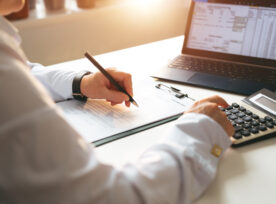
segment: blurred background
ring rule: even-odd
[[[95,55],[139,45],[177,36],[183,35],[186,21],[188,7],[191,0],[28,0],[29,8],[28,15],[18,20],[13,20],[13,24],[18,28],[23,40],[22,46],[30,61],[35,62],[39,62],[45,65],[49,65],[70,60],[78,59],[83,57],[83,53],[88,50]]]

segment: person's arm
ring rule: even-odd
[[[215,119],[211,119],[205,115],[189,113],[173,124],[171,130],[166,134],[165,139],[148,150],[135,162],[126,165],[121,169],[101,163],[97,158],[91,144],[87,144],[65,120],[37,80],[31,76],[26,65],[16,59],[9,53],[0,53],[1,64],[0,87],[1,99],[0,110],[1,114],[0,139],[0,195],[3,203],[135,203],[189,203],[200,195],[207,187],[215,175],[217,164],[222,155],[217,157],[210,153],[215,143],[224,150],[231,144],[226,134],[231,134],[224,125],[226,131],[214,120],[224,115],[216,107],[210,108],[208,104],[194,107],[193,112],[202,112],[202,110]]]
[[[111,105],[116,105],[125,102],[126,106],[129,107],[130,103],[127,95],[118,91],[117,89],[110,84],[109,80],[105,77],[99,72],[88,74],[89,70],[79,70],[60,68],[54,68],[48,69],[40,64],[27,62],[31,69],[32,74],[42,83],[49,93],[55,102],[61,101],[73,98],[73,93],[72,86],[74,78],[81,78],[79,87],[81,94],[88,98],[95,99],[105,99],[111,103]],[[107,70],[121,85],[126,87],[127,91],[132,95],[133,95],[131,78],[130,74],[124,73],[117,70],[113,68],[109,68],[105,70]]]
[[[212,146],[216,143],[225,150],[230,143],[224,130],[214,121],[206,116],[198,114],[188,114],[176,122],[164,141],[154,146],[143,154],[135,163],[126,165],[121,169],[117,169],[111,166],[103,164],[97,159],[91,144],[87,144],[63,118],[35,80],[21,67],[8,74],[2,75],[0,82],[2,89],[7,81],[16,81],[5,95],[5,100],[1,100],[1,112],[5,118],[2,124],[0,132],[0,173],[1,186],[0,195],[6,202],[21,203],[152,203],[189,203],[203,192],[215,176],[217,164],[221,156],[218,158],[210,153]],[[20,103],[16,102],[20,97]]]
[[[231,142],[228,136],[221,126],[211,118],[203,114],[189,113],[184,115],[174,124],[169,132],[166,136],[163,143],[160,144],[160,148],[166,150],[171,157],[177,161],[178,169],[180,175],[179,192],[179,199],[177,203],[181,201],[185,201],[182,203],[190,203],[197,198],[204,192],[215,177],[218,163],[226,149],[230,146]],[[177,181],[178,177],[174,177],[176,183]],[[163,174],[166,174],[165,169]]]
[[[51,96],[53,100],[57,102],[73,98],[72,93],[72,85],[74,77],[76,77],[78,73],[82,72],[84,71],[76,71],[69,69],[48,69],[42,65],[37,63],[32,63],[28,62],[28,64],[31,68],[31,71],[34,76],[42,83],[47,90]]]
[[[140,199],[146,203],[190,203],[197,198],[204,192],[216,175],[216,171],[218,163],[222,156],[224,151],[230,146],[231,142],[228,136],[233,135],[234,130],[230,122],[223,113],[219,110],[218,106],[225,107],[229,105],[221,98],[217,96],[214,96],[197,102],[179,119],[173,124],[168,133],[163,133],[165,136],[164,140],[144,153],[136,163],[126,166],[123,171],[133,183],[132,184],[138,192]]]

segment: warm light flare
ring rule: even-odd
[[[135,3],[137,6],[144,7],[149,7],[161,2],[165,0],[132,0],[134,4]]]

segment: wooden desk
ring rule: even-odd
[[[226,153],[219,166],[217,176],[215,180],[206,192],[195,204],[239,204],[243,203],[258,204],[263,203],[265,204],[276,203],[276,192],[274,184],[276,184],[276,164],[275,160],[276,152],[276,137],[268,140],[246,146],[241,148],[235,149],[230,148]],[[154,69],[167,63],[171,59],[180,53],[184,36],[174,38],[114,52],[96,56],[97,60],[106,67],[114,66],[126,71],[133,73],[133,77],[140,75],[149,75]],[[96,152],[101,161],[114,165],[119,167],[128,161],[133,160],[139,156],[142,152],[157,141],[170,124],[165,124],[110,143],[96,148]],[[229,103],[235,102],[243,98],[243,96],[185,85],[172,84],[190,95],[192,98],[199,99],[216,94],[220,95],[226,99]],[[91,63],[84,59],[68,62],[61,64],[69,67],[91,67]]]

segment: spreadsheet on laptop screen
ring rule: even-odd
[[[192,18],[190,30],[187,43],[187,47],[193,49],[224,53],[270,59],[276,59],[276,8],[250,6],[212,3],[196,2]]]

